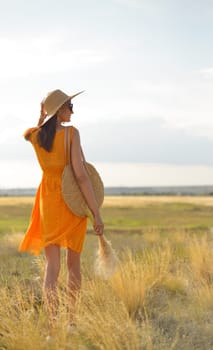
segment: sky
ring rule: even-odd
[[[69,94],[84,90],[86,92],[73,100],[75,113],[72,117],[72,124],[79,129],[82,143],[87,160],[95,164],[102,176],[106,186],[213,185],[213,105],[212,101],[213,85],[213,2],[209,0],[104,0],[64,0],[58,1],[40,0],[34,1],[12,0],[0,1],[1,8],[0,19],[0,96],[1,115],[0,120],[0,188],[25,187],[35,187],[39,184],[41,172],[31,145],[21,137],[25,129],[36,125],[39,117],[40,102],[48,92],[58,88]]]

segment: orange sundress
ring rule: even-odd
[[[37,136],[38,130],[36,127],[30,135],[29,140],[33,145],[38,161],[43,172],[41,182],[36,193],[34,205],[32,211],[30,223],[24,238],[19,247],[19,251],[27,251],[38,256],[41,249],[51,244],[56,244],[62,247],[70,248],[77,252],[81,252],[83,247],[87,226],[87,219],[79,217],[72,213],[65,203],[61,193],[61,179],[63,170],[66,163],[64,148],[64,128],[56,132],[51,151],[47,152],[44,148],[40,147],[37,142]],[[74,128],[70,127],[70,139],[72,139]]]

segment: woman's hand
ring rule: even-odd
[[[97,235],[103,235],[104,227],[104,223],[103,225],[102,219],[99,213],[99,212],[95,214],[94,215],[94,222],[93,226],[95,231]]]

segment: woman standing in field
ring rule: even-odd
[[[46,260],[46,265],[44,281],[44,290],[50,315],[55,317],[57,313],[57,307],[58,303],[56,290],[58,277],[60,269],[60,247],[64,247],[68,250],[66,258],[68,273],[68,290],[70,298],[69,304],[70,308],[70,319],[72,320],[76,297],[81,286],[80,255],[82,250],[86,232],[87,222],[87,218],[81,218],[72,213],[65,203],[62,197],[61,186],[61,179],[63,170],[66,162],[64,148],[64,137],[65,127],[60,123],[69,122],[73,111],[72,99],[80,93],[71,96],[66,94],[60,90],[54,90],[48,94],[41,104],[41,113],[37,127],[27,129],[24,134],[25,139],[30,141],[35,151],[38,161],[43,172],[42,179],[37,191],[34,205],[29,226],[24,238],[19,248],[20,251],[27,251],[34,254],[39,255],[42,248],[44,248]],[[77,181],[92,213],[94,218],[94,229],[97,235],[103,235],[103,224],[89,178],[82,162],[79,131],[75,128],[71,126],[70,131],[70,139],[72,144],[71,151],[71,160]]]

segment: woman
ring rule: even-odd
[[[70,118],[73,113],[73,105],[70,100],[82,92],[69,96],[60,90],[54,90],[48,94],[41,104],[41,115],[37,127],[33,128],[27,129],[24,134],[25,139],[30,141],[36,153],[37,158],[43,172],[42,179],[37,191],[31,217],[31,221],[24,238],[19,248],[20,251],[27,251],[34,254],[39,255],[42,248],[44,248],[46,259],[46,265],[44,281],[44,290],[48,307],[50,314],[53,318],[56,316],[58,303],[56,289],[58,276],[60,269],[60,247],[67,247],[68,288],[70,299],[70,316],[72,319],[76,296],[81,286],[80,256],[83,246],[86,231],[87,219],[78,217],[68,209],[62,197],[61,190],[61,177],[66,162],[64,148],[64,137],[65,127],[61,123],[70,121]],[[102,235],[104,226],[99,211],[91,184],[82,162],[79,131],[75,128],[71,126],[70,130],[72,147],[71,148],[71,161],[76,178],[94,218],[94,229],[97,235]]]

